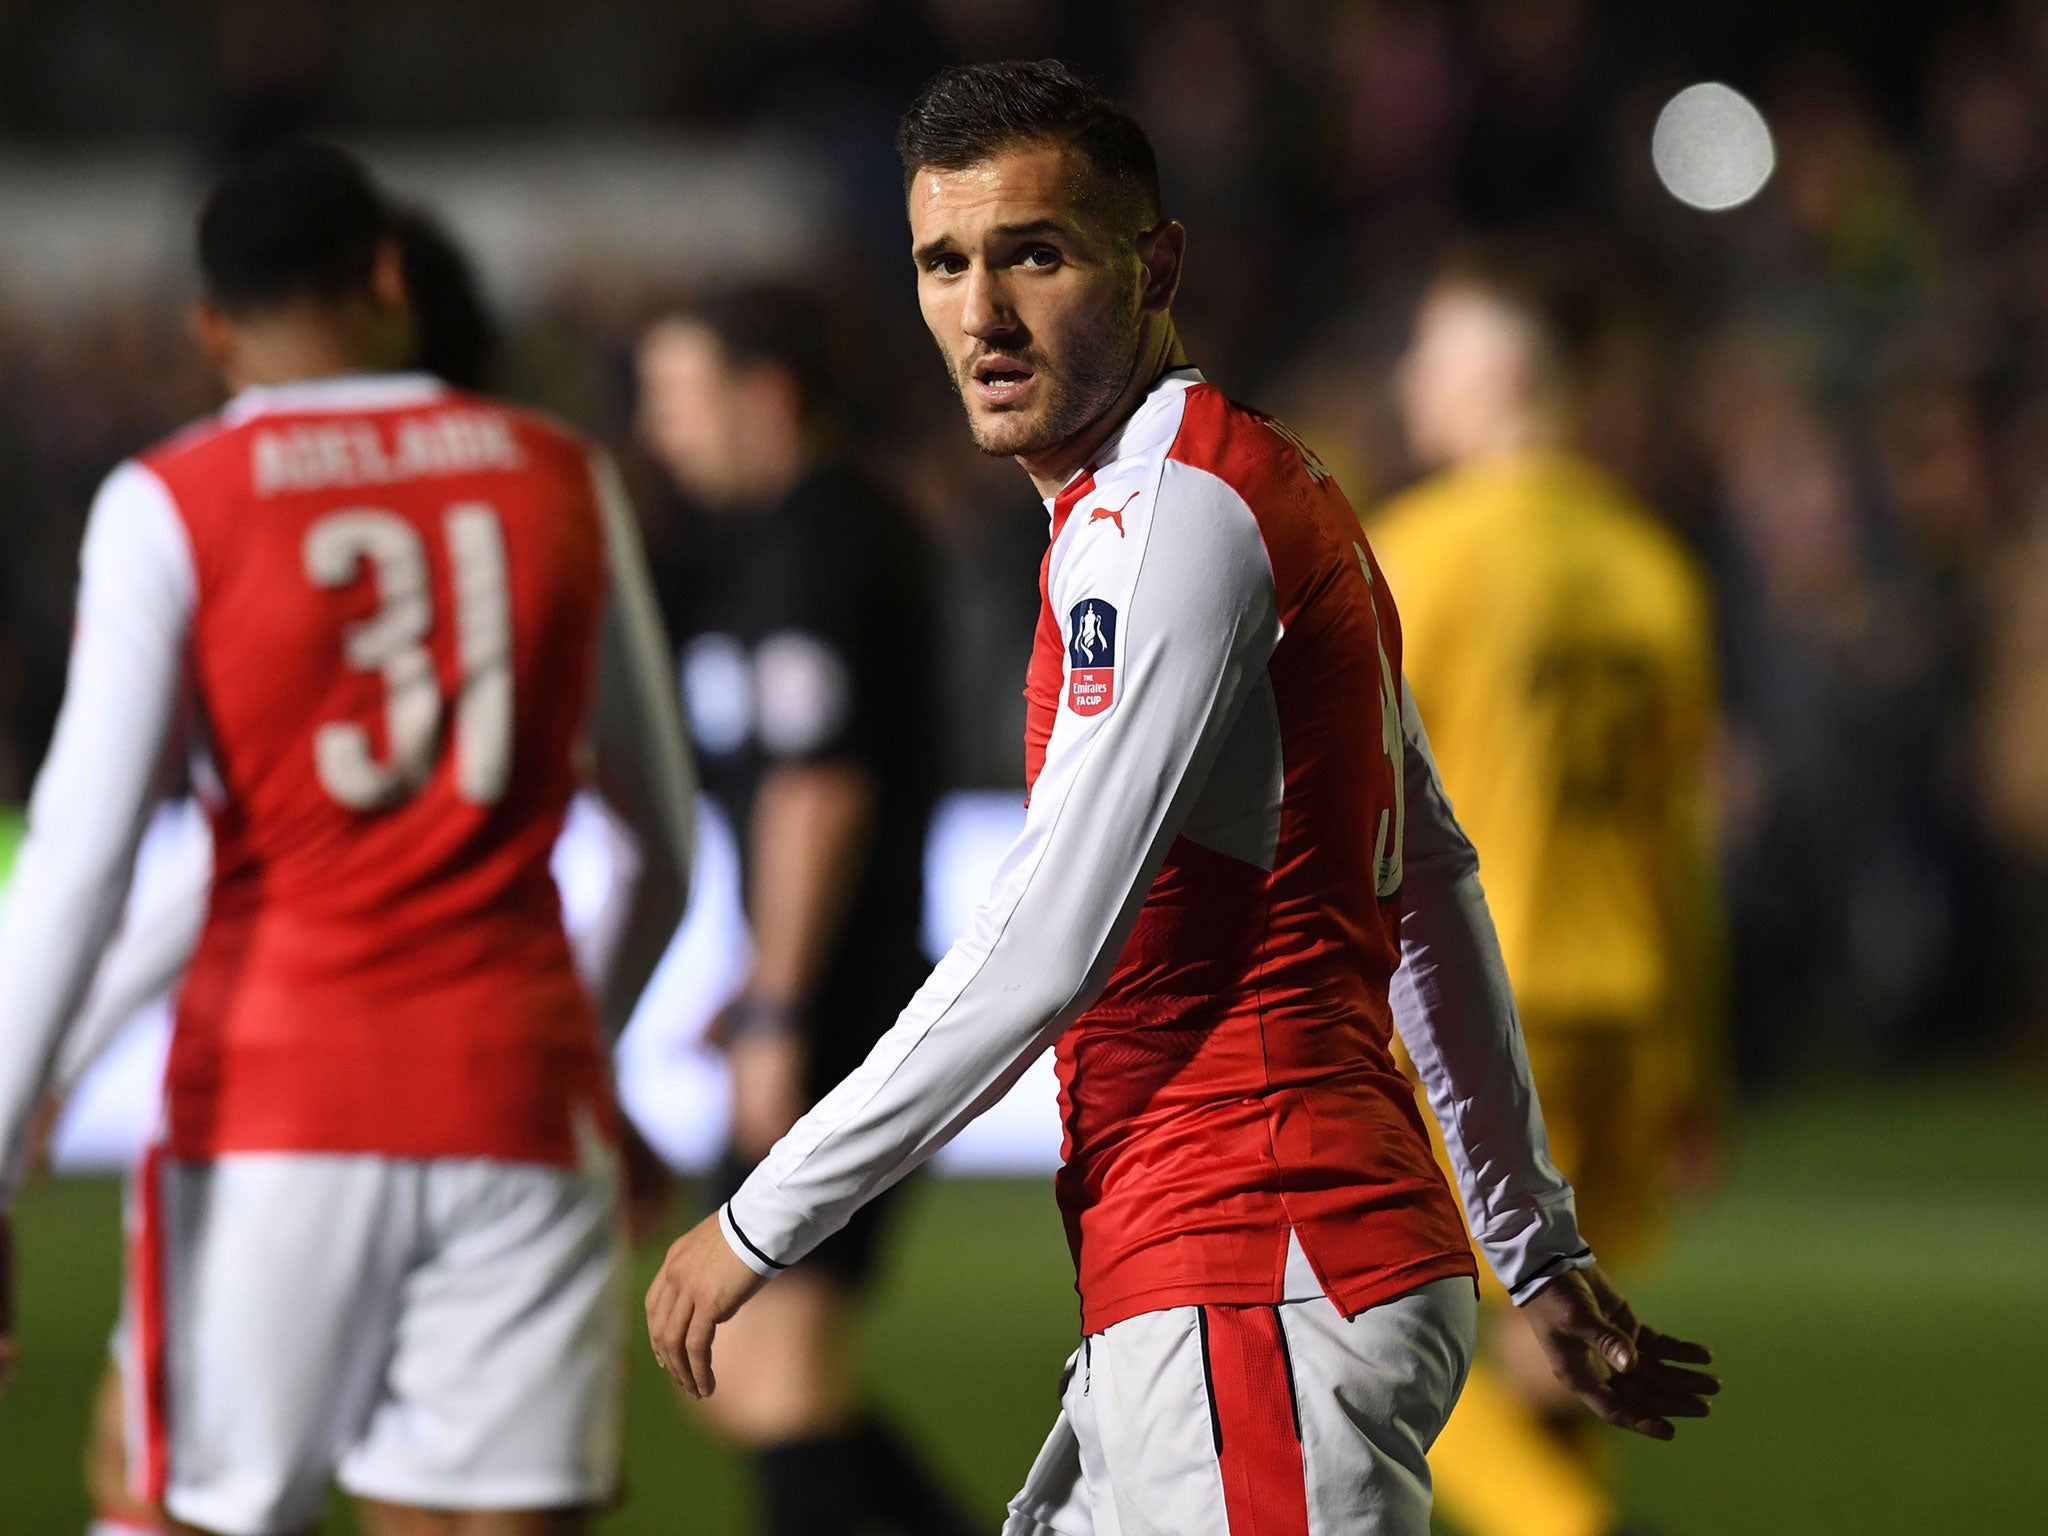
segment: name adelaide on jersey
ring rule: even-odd
[[[1073,713],[1085,717],[1099,716],[1115,702],[1117,611],[1109,602],[1090,597],[1075,605],[1070,614],[1068,654],[1069,669],[1068,704]]]
[[[286,425],[255,432],[251,449],[254,486],[257,496],[389,483],[422,477],[520,469],[525,461],[508,418],[491,411],[455,410],[388,421],[362,419]]]

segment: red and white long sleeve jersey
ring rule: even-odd
[[[1347,1312],[1474,1266],[1463,1229],[1389,1045],[1397,1017],[1448,1134],[1474,1232],[1513,1291],[1585,1261],[1568,1186],[1551,1166],[1471,848],[1451,817],[1400,675],[1399,620],[1351,510],[1327,474],[1288,432],[1183,370],[1165,377],[1108,446],[1054,501],[1041,616],[1028,687],[1030,812],[987,903],[868,1060],[799,1122],[722,1213],[727,1240],[761,1273],[792,1263],[1005,1091],[1037,1051],[1056,1042],[1065,1132],[1059,1187],[1089,1333],[1144,1311],[1187,1304],[1280,1302],[1308,1280]]]
[[[110,475],[88,521],[67,694],[0,924],[0,1158],[18,1154],[24,1125],[121,911],[137,839],[160,789],[163,760],[188,730],[204,747],[214,866],[207,916],[179,1001],[166,1081],[167,1149],[182,1159],[245,1151],[329,1151],[573,1163],[585,1112],[603,1119],[609,1091],[595,1008],[572,963],[548,862],[570,798],[594,756],[620,766],[608,740],[631,740],[645,761],[622,776],[665,797],[660,823],[686,825],[687,762],[638,536],[610,469],[582,440],[548,421],[415,375],[361,375],[258,390]],[[687,832],[651,854],[688,868]]]

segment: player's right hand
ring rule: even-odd
[[[711,1359],[714,1333],[765,1282],[728,1246],[716,1215],[711,1215],[673,1243],[646,1297],[646,1312],[652,1349],[663,1368],[693,1399],[709,1396],[716,1388]]]
[[[0,1212],[0,1392],[4,1390],[13,1373],[16,1359],[16,1344],[14,1334],[13,1280],[13,1254],[11,1220],[4,1212]]]
[[[1710,1365],[1713,1353],[1705,1346],[1666,1335],[1639,1323],[1629,1305],[1597,1267],[1569,1272],[1546,1284],[1519,1308],[1535,1333],[1555,1374],[1602,1420],[1653,1439],[1670,1440],[1676,1435],[1672,1419],[1705,1417],[1722,1385],[1716,1376],[1689,1367]]]

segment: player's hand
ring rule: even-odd
[[[657,1360],[685,1392],[693,1398],[708,1397],[715,1389],[711,1352],[715,1330],[764,1284],[764,1280],[731,1251],[714,1213],[673,1243],[646,1297],[646,1309],[651,1343]]]
[[[1546,1285],[1519,1308],[1534,1331],[1555,1374],[1602,1420],[1657,1440],[1670,1440],[1676,1434],[1672,1419],[1705,1417],[1710,1411],[1709,1399],[1721,1390],[1718,1377],[1688,1367],[1710,1365],[1713,1356],[1707,1347],[1666,1335],[1640,1324],[1627,1303],[1596,1267],[1567,1273]]]
[[[16,1359],[16,1344],[14,1334],[12,1229],[10,1218],[0,1211],[0,1392],[4,1390],[13,1373]]]

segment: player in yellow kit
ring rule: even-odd
[[[1716,714],[1709,593],[1694,557],[1631,493],[1568,445],[1575,364],[1564,308],[1508,269],[1471,261],[1447,268],[1424,295],[1400,379],[1401,409],[1416,457],[1440,471],[1387,505],[1367,524],[1403,617],[1407,670],[1452,803],[1478,849],[1557,1163],[1577,1189],[1582,1230],[1602,1262],[1625,1272],[1652,1243],[1679,1164],[1696,1160],[1718,1116],[1723,1073],[1720,920],[1707,779]],[[1605,1536],[1620,1526],[1582,1409],[1559,1392],[1512,1307],[1501,1305],[1461,1403],[1431,1455],[1440,1510],[1474,1536]]]

